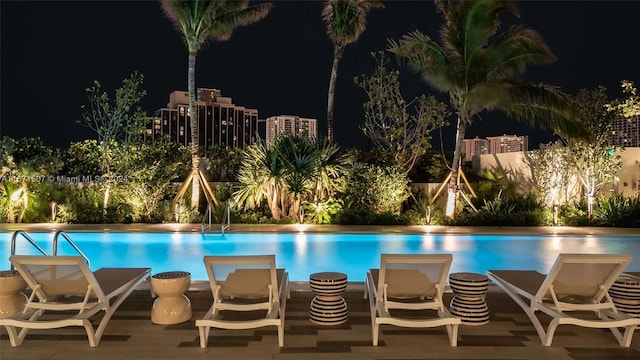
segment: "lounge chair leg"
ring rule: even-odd
[[[457,341],[459,325],[445,325],[450,339],[450,344],[453,348],[457,346]]]
[[[202,348],[206,348],[207,346],[209,332],[209,328],[207,327],[201,327],[203,326],[199,327],[200,343],[200,347]]]
[[[22,331],[20,331],[20,335],[19,336],[15,326],[4,326],[7,331],[10,341],[12,347],[16,347],[21,345],[24,336],[21,336],[26,329],[22,329]],[[26,335],[26,331],[25,334],[23,335]]]
[[[279,347],[283,347],[284,345],[284,330],[282,325],[278,325],[278,339]]]
[[[372,328],[373,346],[378,346],[379,334],[379,325],[377,324],[373,324]]]

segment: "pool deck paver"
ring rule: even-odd
[[[49,359],[183,359],[312,360],[425,360],[448,359],[456,360],[483,359],[491,360],[508,359],[555,360],[640,359],[640,335],[636,334],[630,348],[621,348],[611,333],[601,329],[589,329],[572,326],[560,326],[551,347],[544,347],[524,313],[508,296],[495,287],[491,288],[487,296],[491,317],[487,326],[460,326],[458,347],[450,347],[444,327],[421,329],[412,329],[390,326],[382,326],[379,346],[371,346],[371,330],[368,300],[363,298],[363,284],[350,283],[345,296],[351,316],[346,324],[334,326],[322,326],[311,323],[308,318],[308,307],[314,294],[303,284],[294,283],[291,299],[287,300],[285,346],[281,348],[277,346],[277,333],[275,327],[246,330],[211,330],[208,348],[200,349],[195,320],[202,317],[210,305],[212,295],[204,284],[196,284],[187,294],[192,301],[193,316],[190,321],[175,325],[158,325],[151,323],[150,316],[153,300],[146,289],[136,291],[125,301],[112,318],[98,347],[90,348],[84,331],[79,328],[31,331],[20,348],[11,348],[4,327],[0,331],[0,360]],[[444,301],[450,301],[452,294],[447,293]]]

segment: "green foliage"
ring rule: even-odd
[[[343,201],[330,198],[330,199],[324,201],[320,201],[316,203],[308,203],[304,206],[306,218],[305,217],[305,222],[309,223],[322,224],[328,224],[332,222],[332,217],[339,213],[342,209],[343,205]]]
[[[345,180],[346,167],[351,161],[348,155],[342,153],[338,146],[328,141],[313,141],[302,138],[298,138],[289,133],[282,133],[274,141],[270,148],[261,142],[248,147],[244,152],[242,165],[239,171],[240,189],[234,193],[234,201],[243,209],[253,209],[260,206],[266,201],[274,219],[279,220],[283,218],[298,220],[301,208],[305,201],[320,201],[330,199],[336,191],[342,188]]]
[[[529,153],[529,160],[532,170],[533,190],[540,201],[544,203],[550,208],[556,205],[563,205],[568,203],[573,194],[577,191],[578,182],[575,178],[575,170],[569,152],[569,148],[558,141],[554,143],[541,144],[538,150]]]
[[[176,194],[170,186],[172,181],[177,179],[179,174],[187,170],[189,163],[189,149],[184,146],[170,142],[154,142],[129,148],[127,153],[128,165],[122,170],[126,177],[122,183],[113,185],[118,187],[118,191],[127,194],[124,201],[134,210],[134,218],[147,222],[160,222],[163,218],[155,218],[154,213],[160,202]]]
[[[593,223],[598,226],[619,227],[628,227],[635,228],[640,227],[640,195],[633,198],[628,198],[621,195],[616,195],[612,194],[598,198],[596,209],[594,210]]]
[[[514,25],[507,29],[501,29],[501,14],[506,13],[519,14],[517,7],[510,2],[487,0],[472,1],[436,1],[436,6],[444,17],[444,23],[440,30],[440,43],[419,31],[414,31],[397,40],[390,40],[388,50],[407,62],[409,67],[420,75],[423,80],[436,90],[449,96],[451,106],[458,119],[451,178],[449,188],[455,188],[463,151],[463,143],[466,129],[482,111],[500,110],[507,115],[530,125],[540,122],[558,131],[581,131],[580,127],[575,126],[575,117],[567,95],[548,85],[525,80],[521,77],[529,66],[546,64],[554,61],[555,57],[537,32],[524,26]]]
[[[445,104],[439,101],[435,97],[422,95],[410,101],[405,100],[400,91],[399,72],[388,70],[388,61],[382,52],[372,54],[378,65],[373,74],[369,76],[363,75],[353,80],[367,93],[369,100],[364,103],[365,119],[362,129],[365,134],[379,151],[382,159],[387,159],[387,163],[381,165],[392,165],[404,169],[408,175],[418,160],[431,146],[431,132],[447,124],[446,119],[450,114]]]
[[[399,213],[401,204],[409,197],[408,181],[404,171],[395,167],[381,167],[367,164],[357,163],[352,167],[347,180],[349,186],[345,188],[343,195],[352,205],[348,208],[365,213],[380,214],[386,212],[395,213]]]
[[[68,176],[95,175],[102,174],[101,163],[103,156],[108,156],[111,163],[115,160],[122,159],[122,157],[114,156],[113,152],[103,153],[98,141],[94,139],[89,139],[78,142],[71,143],[66,153],[64,169],[64,173]]]
[[[565,137],[564,141],[568,144],[570,161],[574,164],[577,175],[585,191],[588,201],[588,213],[591,217],[593,210],[591,200],[597,197],[602,186],[615,178],[618,170],[622,166],[620,154],[611,157],[609,143],[612,132],[611,120],[617,116],[617,111],[610,107],[606,96],[604,87],[599,87],[591,91],[582,88],[573,99],[573,105],[580,119],[580,126],[589,132],[587,136],[575,137]]]
[[[548,211],[531,195],[507,197],[502,195],[500,191],[497,196],[490,200],[483,200],[484,204],[478,210],[478,212],[463,212],[455,219],[455,225],[482,226],[535,226],[550,225],[549,221]]]
[[[451,171],[446,165],[452,162],[453,153],[448,153],[444,154],[440,152],[435,152],[431,151],[422,156],[408,175],[412,182],[437,183],[441,183]]]
[[[128,145],[138,141],[144,129],[144,122],[145,114],[138,105],[147,92],[141,88],[145,76],[135,71],[130,77],[123,80],[121,86],[115,90],[113,98],[103,89],[99,81],[95,81],[92,87],[85,89],[89,102],[88,106],[82,106],[82,122],[94,131],[98,136],[99,143],[104,146],[115,141]]]
[[[474,190],[478,195],[479,198],[494,198],[492,197],[500,198],[502,193],[507,197],[512,197],[516,195],[516,183],[512,180],[512,176],[509,175],[507,171],[501,168],[491,168],[482,170],[478,173],[479,181]]]
[[[82,223],[91,224],[104,222],[102,207],[102,199],[103,193],[101,188],[97,186],[85,186],[81,188],[71,187],[67,187],[66,195],[58,207],[58,217],[61,222],[72,223]]]
[[[590,226],[591,223],[587,214],[587,203],[585,199],[581,199],[580,201],[569,204],[566,204],[560,207],[559,212],[559,220],[558,225],[565,226]]]
[[[621,116],[625,118],[637,117],[640,116],[640,96],[637,90],[634,85],[634,82],[629,80],[621,80],[621,86],[622,90],[626,97],[625,99],[613,101],[611,105],[611,109],[618,112],[617,113]]]
[[[28,176],[37,174],[40,175],[46,174],[51,175],[57,174],[63,167],[62,155],[58,149],[44,145],[40,138],[22,138],[15,140],[5,136],[2,142],[3,153],[5,153],[6,158],[4,162],[9,168],[13,170],[14,175],[19,175]]]
[[[224,181],[236,181],[238,176],[238,172],[241,165],[242,155],[242,149],[236,148],[232,148],[228,146],[215,145],[207,148],[206,153],[207,162],[205,168],[206,174],[209,181],[219,182]]]

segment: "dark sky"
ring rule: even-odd
[[[96,136],[87,128],[75,123],[81,116],[81,105],[88,103],[84,90],[96,79],[110,92],[135,70],[145,75],[144,87],[148,93],[141,105],[149,114],[166,105],[171,90],[186,90],[187,53],[179,34],[164,16],[157,1],[1,1],[1,66],[0,136],[23,137],[41,137],[46,144],[64,148],[71,142]],[[236,30],[228,42],[211,42],[197,57],[197,86],[221,89],[224,96],[231,96],[235,104],[258,109],[260,118],[283,114],[291,114],[318,119],[321,133],[326,134],[326,95],[332,59],[332,47],[320,16],[322,1],[276,1],[270,14],[261,22]],[[571,95],[581,88],[607,87],[610,98],[620,97],[620,80],[629,79],[640,85],[640,66],[638,52],[640,1],[517,1],[523,15],[518,22],[539,31],[559,60],[553,64],[529,69],[526,78],[557,86]],[[340,65],[336,92],[335,139],[342,146],[362,146],[367,142],[358,127],[363,118],[362,103],[366,100],[363,92],[353,81],[354,76],[372,72],[374,65],[369,52],[385,49],[387,41],[417,29],[435,38],[443,19],[431,1],[384,1],[386,8],[374,10],[369,14],[367,30],[356,43],[348,46]],[[503,118],[497,113],[487,113],[467,130],[468,137],[508,134],[529,135],[531,148],[552,138],[549,132],[530,129]],[[401,68],[403,90],[407,98],[432,91],[416,75]],[[453,147],[454,128],[449,126],[441,131],[445,150]],[[435,134],[434,146],[439,146],[439,135]],[[505,16],[505,23],[513,22],[513,17]]]

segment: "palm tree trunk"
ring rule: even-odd
[[[188,86],[189,108],[189,124],[191,132],[191,146],[192,168],[192,183],[191,206],[191,210],[197,210],[199,205],[200,185],[198,173],[200,161],[199,152],[198,116],[196,106],[195,68],[196,58],[196,52],[190,50],[188,60]]]
[[[448,195],[446,211],[446,215],[452,219],[455,218],[455,214],[459,187],[459,175],[463,146],[463,142],[465,135],[467,123],[466,119],[459,115],[457,125],[456,140],[452,165],[451,178],[450,176],[448,187]]]
[[[342,50],[338,47],[334,48],[334,56],[333,63],[328,91],[327,110],[327,140],[333,140],[333,118],[334,108],[335,88],[338,70],[339,62],[341,58],[342,54]]]

